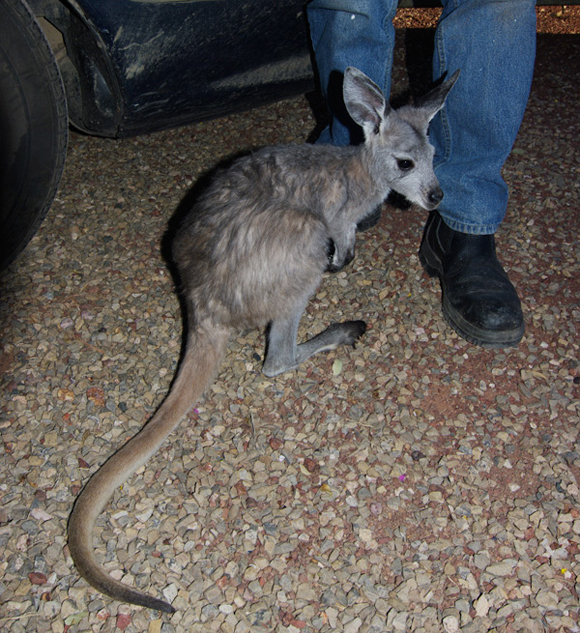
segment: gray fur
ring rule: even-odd
[[[306,145],[267,147],[238,160],[228,169],[218,175],[186,220],[174,243],[174,257],[183,281],[185,295],[198,319],[217,320],[225,327],[237,328],[271,323],[267,357],[262,371],[269,376],[291,369],[318,352],[354,342],[362,332],[351,323],[336,325],[311,341],[297,346],[296,335],[301,314],[318,285],[325,270],[337,271],[353,259],[357,223],[375,210],[393,189],[411,201],[429,210],[437,206],[443,196],[433,170],[433,149],[427,138],[428,123],[441,107],[459,73],[424,97],[421,107],[407,106],[396,111],[391,109],[377,85],[355,68],[347,68],[344,81],[344,99],[349,113],[365,132],[365,143],[357,147]],[[334,247],[332,259],[327,262],[327,246],[330,241]]]
[[[344,79],[345,100],[353,118],[364,127],[366,142],[362,147],[287,146],[262,149],[234,162],[231,167],[218,174],[185,217],[173,240],[173,257],[181,282],[187,317],[185,352],[169,394],[149,422],[92,476],[75,502],[68,526],[68,548],[80,574],[95,588],[116,599],[171,613],[173,606],[112,578],[96,559],[92,540],[95,522],[114,492],[134,471],[148,461],[208,386],[226,350],[229,337],[243,327],[269,325],[268,346],[263,372],[270,377],[294,368],[316,353],[355,343],[367,328],[361,320],[334,324],[304,343],[297,344],[297,331],[301,315],[327,269],[338,270],[354,258],[356,223],[375,210],[393,187],[425,208],[434,208],[439,188],[432,169],[432,151],[426,136],[427,122],[441,106],[452,83],[423,107],[390,111],[379,89],[360,72],[349,68]],[[413,161],[413,168],[401,169],[401,161]],[[334,247],[329,261],[329,243]]]

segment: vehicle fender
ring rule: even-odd
[[[30,0],[30,5],[46,32],[57,59],[65,86],[70,121],[73,126],[87,133],[110,137],[117,137],[123,116],[123,99],[117,72],[108,53],[102,37],[90,14],[82,4],[73,0],[69,0],[65,3],[58,0]]]

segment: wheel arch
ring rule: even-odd
[[[29,5],[33,11],[53,50],[63,79],[66,93],[70,123],[76,128],[86,133],[109,137],[116,137],[123,117],[123,99],[116,72],[103,41],[88,10],[90,3],[83,4],[72,0],[28,0]]]

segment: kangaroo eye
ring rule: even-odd
[[[403,171],[409,171],[414,168],[415,165],[413,161],[409,159],[397,159],[397,164],[400,170]]]

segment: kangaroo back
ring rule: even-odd
[[[175,380],[167,397],[156,413],[140,432],[131,439],[96,472],[86,485],[77,499],[69,519],[68,534],[69,550],[77,569],[89,583],[103,593],[115,599],[171,613],[175,608],[162,600],[152,597],[114,579],[105,571],[95,558],[93,543],[93,529],[97,518],[117,488],[122,484],[157,451],[166,438],[200,397],[210,382],[227,346],[229,334],[226,330],[208,332],[205,328],[199,327],[188,339],[185,354]]]

